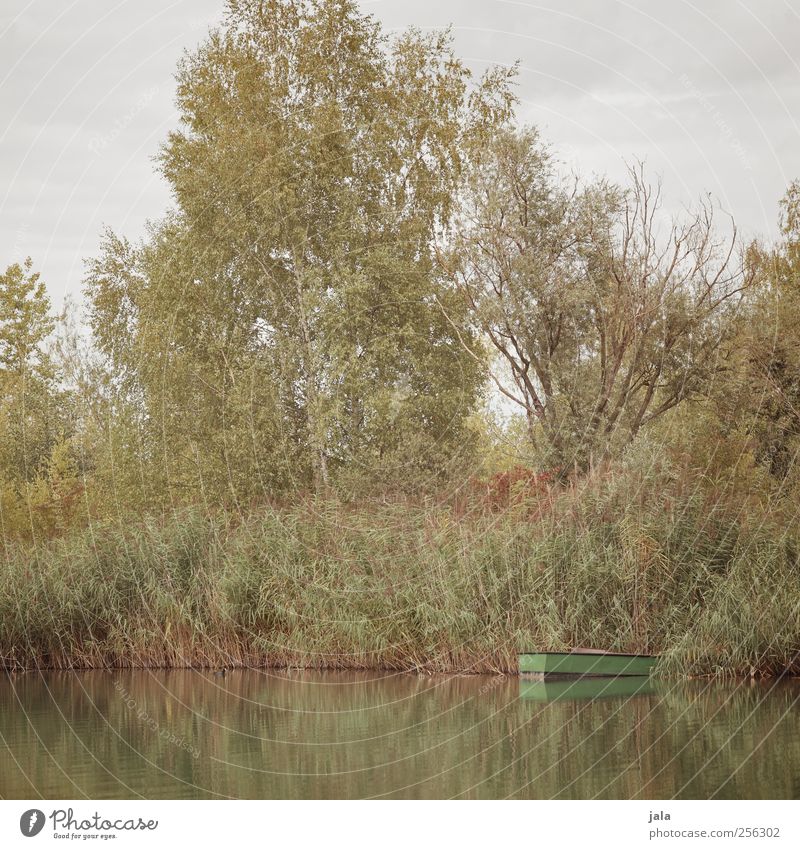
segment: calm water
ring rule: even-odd
[[[527,684],[511,678],[242,671],[222,679],[191,671],[139,672],[32,673],[0,677],[0,796],[7,798],[202,798],[225,797],[273,798],[414,797],[800,798],[800,684],[641,683],[615,694],[605,682],[590,688]]]

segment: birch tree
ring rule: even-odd
[[[462,306],[442,280],[433,252],[434,230],[452,215],[452,203],[462,170],[511,111],[510,71],[493,71],[476,81],[452,52],[449,34],[410,31],[392,40],[350,0],[230,0],[225,21],[179,68],[177,102],[181,123],[163,147],[159,167],[173,189],[176,207],[135,249],[111,235],[87,278],[97,340],[141,397],[143,421],[175,489],[196,489],[199,471],[235,492],[250,484],[271,491],[299,485],[324,492],[344,468],[382,475],[418,466],[423,477],[468,441],[465,424],[483,384],[483,367],[464,352],[451,327],[452,319],[473,342]],[[436,307],[437,296],[450,302],[450,321]]]

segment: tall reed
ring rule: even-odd
[[[519,650],[558,650],[578,646],[660,654],[663,673],[765,675],[800,671],[800,537],[795,520],[768,505],[743,511],[741,503],[682,488],[675,479],[641,492],[609,473],[501,511],[394,505],[352,507],[317,501],[243,516],[190,509],[164,518],[98,525],[39,547],[8,547],[0,572],[0,654],[5,668],[41,667],[180,666],[256,665],[475,672],[512,672]]]

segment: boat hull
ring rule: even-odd
[[[620,654],[597,652],[567,652],[561,653],[543,652],[541,653],[524,653],[519,656],[519,670],[521,674],[546,677],[559,676],[648,676],[657,662],[656,656]]]

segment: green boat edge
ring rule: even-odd
[[[596,676],[601,677],[634,676],[638,677],[649,676],[658,661],[658,656],[628,654],[576,652],[533,652],[519,654],[519,672],[523,675],[554,676]]]

